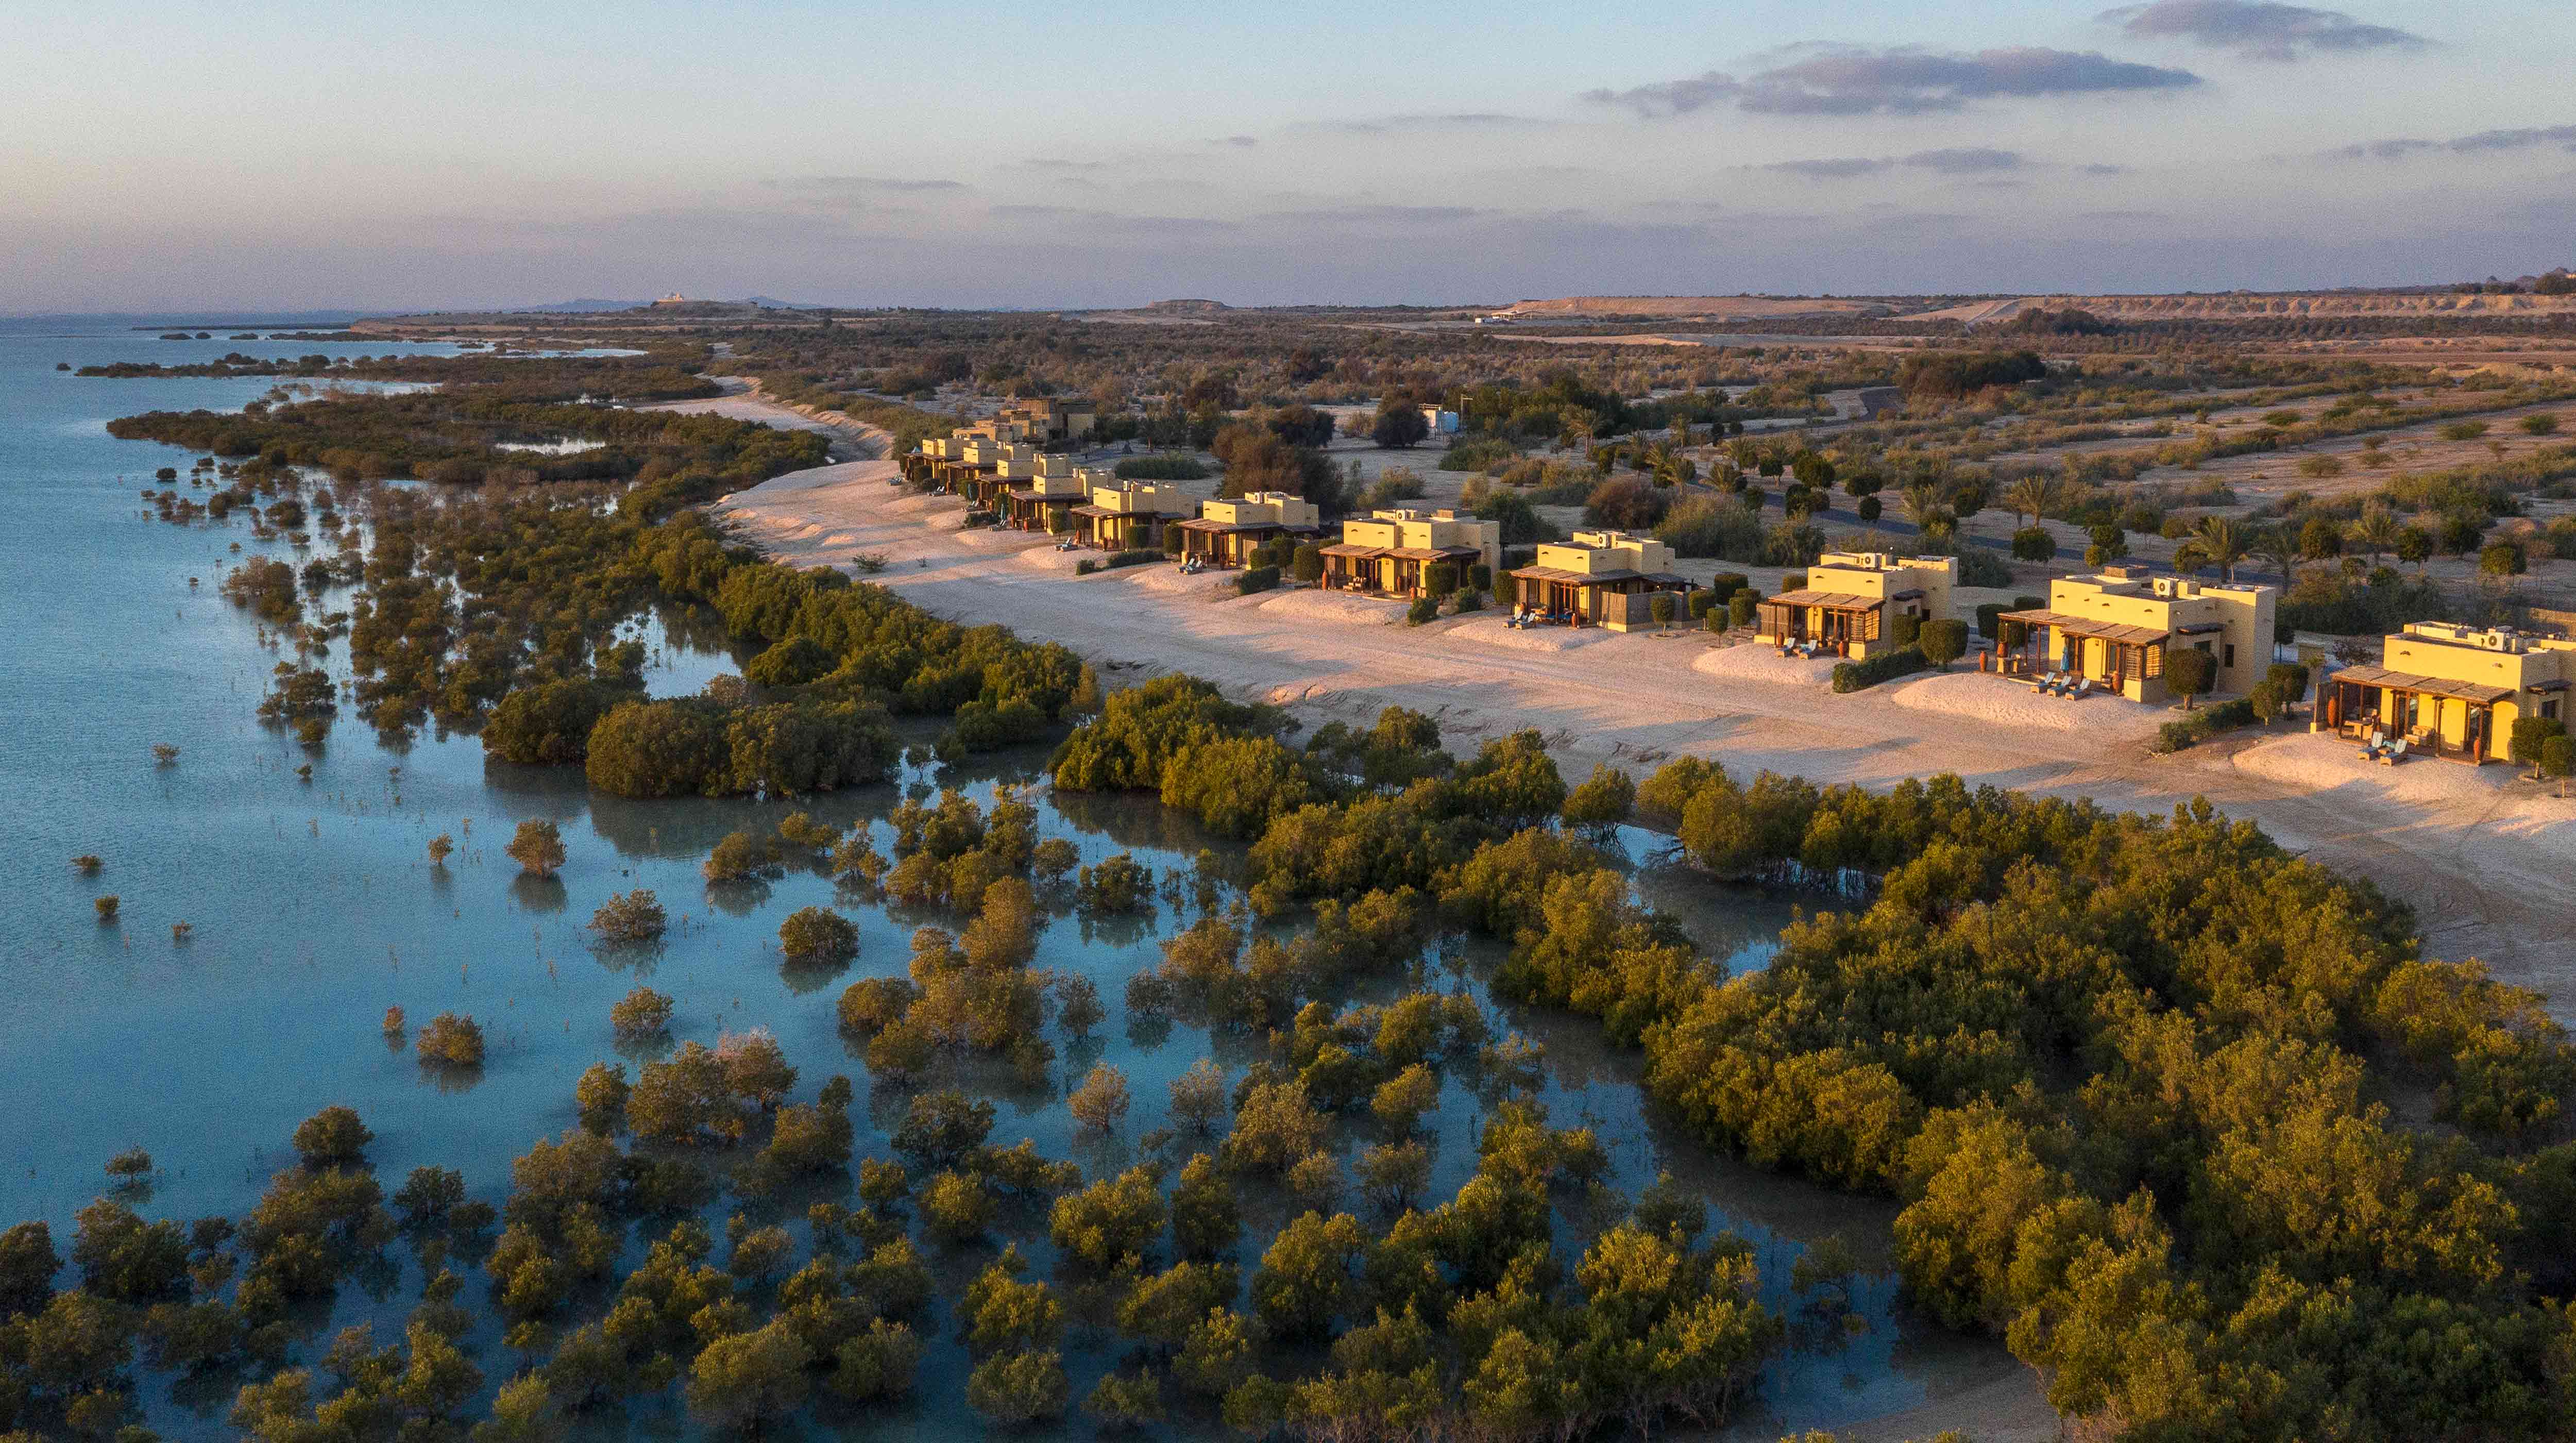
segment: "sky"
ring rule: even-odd
[[[2285,289],[2527,275],[2576,262],[2576,7],[2563,0],[2366,1],[2349,10],[2251,0],[1947,4],[1926,0],[1630,0],[1618,6],[1126,3],[958,5],[423,3],[126,0],[115,6],[10,6],[0,52],[0,312],[476,308],[669,294],[849,305],[1099,307],[1196,296],[1238,304],[1475,304],[1569,294],[1911,294]]]

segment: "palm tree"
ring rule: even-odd
[[[2366,552],[2375,564],[2383,555],[2396,551],[2400,540],[2401,525],[2391,510],[2384,505],[2374,503],[2367,507],[2361,516],[2350,525],[2347,539],[2353,546]]]
[[[2285,522],[2259,531],[2249,549],[2253,556],[2272,566],[2282,578],[2285,588],[2297,579],[2297,569],[2302,558],[2302,547],[2298,531]]]
[[[1928,532],[1936,515],[1941,509],[1942,489],[1930,480],[1918,479],[1908,483],[1901,492],[1901,502],[1907,517],[1918,529]]]
[[[2016,480],[2004,495],[2004,501],[2013,511],[2020,526],[2026,527],[2030,522],[2042,518],[2059,503],[2064,488],[2057,477],[2035,473]]]
[[[2196,571],[2206,567],[2218,567],[2227,581],[2232,581],[2234,566],[2248,558],[2249,549],[2233,522],[2224,517],[2204,516],[2199,520],[2192,533],[2175,551],[2174,564],[2184,571]]]

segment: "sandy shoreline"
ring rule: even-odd
[[[1767,768],[1815,780],[1879,786],[1948,770],[1982,783],[2162,814],[2198,795],[2323,861],[2367,877],[2416,907],[2429,956],[2485,958],[2500,978],[2548,990],[2562,1019],[2576,1014],[2576,955],[2555,940],[2576,929],[2576,907],[2562,881],[2576,866],[2576,803],[2511,780],[2512,768],[2422,760],[2394,769],[2367,765],[2330,738],[2274,734],[2217,741],[2168,758],[2145,751],[2162,714],[2110,698],[2057,702],[2001,680],[1955,671],[1841,696],[1792,674],[1768,650],[1722,647],[1703,634],[1516,633],[1480,615],[1409,629],[1394,605],[1294,592],[1234,598],[1223,580],[1148,566],[1076,579],[1070,558],[1028,533],[958,530],[962,502],[898,490],[893,460],[865,458],[777,478],[710,507],[717,521],[784,562],[847,567],[862,552],[884,555],[888,569],[872,578],[936,614],[1057,641],[1131,679],[1167,670],[1196,673],[1239,695],[1288,704],[1305,722],[1364,721],[1397,702],[1434,714],[1457,746],[1528,726],[1542,730],[1572,776],[1608,760],[1638,771],[1685,752],[1720,759],[1741,775]],[[814,428],[840,429],[748,393],[674,406]]]

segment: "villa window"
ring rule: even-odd
[[[2236,665],[2234,644],[2225,644],[2223,666],[2232,670]]]

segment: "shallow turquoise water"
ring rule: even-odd
[[[835,1029],[833,1001],[849,979],[903,969],[912,927],[956,917],[854,904],[810,871],[751,889],[709,889],[696,867],[721,834],[775,824],[785,804],[593,801],[576,774],[489,764],[476,740],[425,735],[389,749],[346,713],[317,757],[251,714],[277,654],[214,591],[222,569],[263,545],[245,527],[155,521],[136,491],[187,453],[106,436],[109,417],[157,407],[235,407],[269,389],[267,380],[87,380],[53,368],[119,359],[192,360],[224,354],[384,353],[384,343],[248,342],[164,342],[148,329],[0,323],[0,676],[12,715],[0,738],[0,837],[0,1221],[45,1218],[67,1242],[73,1211],[101,1193],[108,1156],[141,1145],[159,1162],[149,1215],[243,1214],[290,1154],[284,1140],[297,1122],[328,1102],[355,1106],[379,1136],[370,1156],[389,1185],[423,1163],[459,1167],[477,1196],[499,1201],[512,1156],[573,1124],[572,1082],[590,1062],[615,1058],[606,1011],[641,976],[678,1000],[674,1037],[712,1042],[721,1030],[767,1026],[802,1070],[801,1098],[837,1071],[859,1084],[863,1152],[893,1124]],[[1634,1059],[1600,1050],[1587,1023],[1543,1016],[1506,1019],[1549,1045],[1547,1100],[1559,1125],[1586,1121],[1603,1135],[1627,1192],[1667,1168],[1708,1191],[1716,1217],[1757,1244],[1772,1303],[1795,1312],[1787,1274],[1804,1238],[1883,1233],[1883,1210],[1715,1160],[1638,1106]],[[1816,1339],[1772,1371],[1746,1436],[1835,1424],[1905,1406],[1998,1355],[1898,1316],[1889,1277],[1858,1286],[1866,1335]],[[1059,1040],[1059,1082],[1104,1057],[1128,1072],[1138,1101],[1124,1138],[1160,1125],[1165,1081],[1205,1054],[1238,1072],[1259,1054],[1249,1039],[1128,1027],[1120,1003],[1126,978],[1182,920],[1168,905],[1147,926],[1096,926],[1062,916],[1045,933],[1037,966],[1077,969],[1097,980],[1111,1018],[1088,1045]],[[1185,867],[1207,839],[1147,801],[1040,797],[1044,831],[1074,840],[1086,862],[1129,848],[1159,871]],[[1762,964],[1787,904],[1656,877],[1703,945],[1740,968]],[[419,1021],[451,1008],[482,1020],[492,1048],[478,1079],[439,1084],[380,1034],[389,1004]],[[902,793],[1036,780],[1042,750],[965,768],[909,767],[900,781],[808,807],[833,822],[880,824]],[[600,900],[639,885],[655,889],[676,923],[670,943],[643,963],[594,954],[582,925]],[[1124,1143],[1075,1140],[1058,1090],[1044,1097],[997,1093],[996,1143],[1028,1138],[1096,1174],[1125,1165]],[[843,973],[785,969],[774,938],[781,917],[807,904],[836,906],[860,926],[861,957]],[[883,1420],[884,1431],[981,1432],[956,1404],[964,1370],[953,1346],[934,1349],[918,1408]],[[153,1425],[171,1436],[219,1437],[231,1387],[191,1389],[182,1405],[158,1376],[145,1386]],[[1436,1198],[1472,1171],[1480,1103],[1453,1081],[1443,1098]],[[556,820],[571,855],[558,882],[521,880],[498,848],[527,817]],[[400,1276],[344,1292],[329,1327],[365,1317],[396,1324],[418,1287],[417,1267],[399,1249]],[[733,660],[654,628],[657,693],[691,692]],[[1067,1353],[1079,1398],[1117,1349],[1077,1334]],[[652,1404],[593,1427],[687,1432],[676,1406]],[[486,1324],[479,1361],[497,1384],[513,1361]],[[1456,955],[1430,985],[1468,985],[1480,959]],[[443,870],[428,864],[425,843],[445,831],[461,845]],[[91,903],[102,892],[121,897],[119,921],[102,926]],[[96,879],[68,865],[81,852],[106,859]],[[1043,1261],[1043,1225],[1016,1240]],[[941,1269],[981,1266],[971,1249]]]

